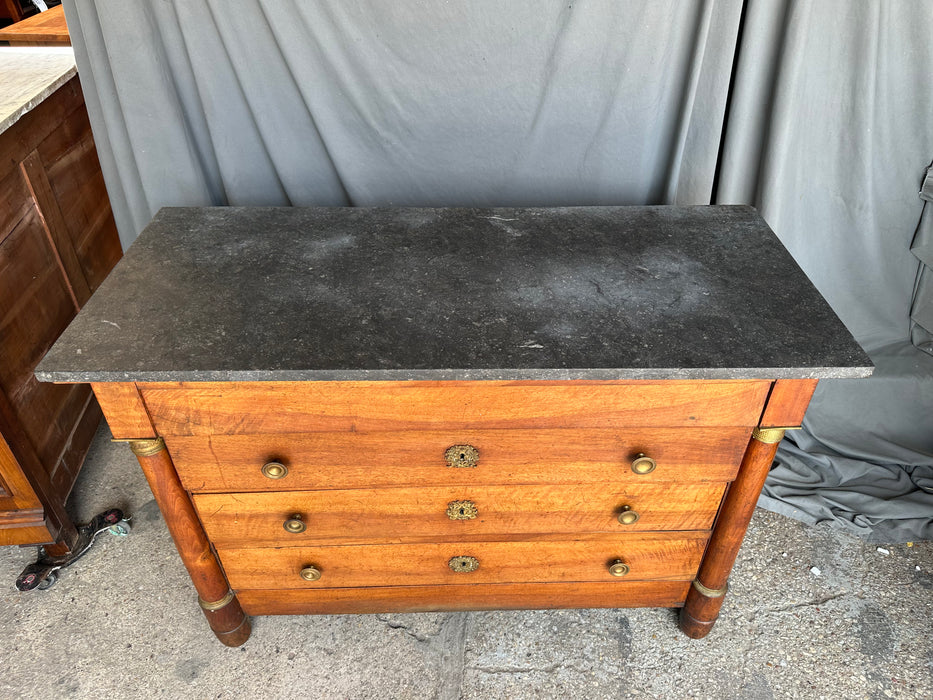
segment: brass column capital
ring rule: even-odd
[[[139,439],[127,440],[130,448],[137,457],[145,457],[152,456],[166,449],[164,441],[161,436],[156,438]]]
[[[787,430],[799,430],[801,427],[755,427],[752,432],[752,438],[766,444],[775,444],[780,442],[783,438]]]

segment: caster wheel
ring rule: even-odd
[[[57,582],[58,578],[57,574],[51,571],[37,586],[37,590],[46,590],[53,586]]]
[[[124,519],[123,511],[115,508],[107,511],[99,515],[99,516],[104,523],[110,525],[115,524]]]
[[[41,581],[38,574],[27,569],[16,581],[15,585],[17,589],[24,592],[34,590],[40,585]]]
[[[112,535],[117,536],[124,537],[130,534],[132,528],[130,524],[127,520],[121,520],[108,528],[108,530]]]

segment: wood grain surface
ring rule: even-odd
[[[333,588],[399,585],[413,586],[470,583],[504,583],[643,580],[687,580],[694,576],[709,535],[704,532],[638,533],[625,536],[582,535],[566,540],[559,539],[509,542],[441,542],[430,544],[398,544],[230,549],[217,549],[231,586],[235,589],[289,588]],[[468,573],[454,572],[448,565],[450,558],[469,555],[480,560],[479,569]],[[618,579],[608,573],[609,563],[620,559],[632,568],[628,575]],[[314,582],[305,581],[298,573],[309,564],[322,571],[322,577]]]
[[[333,431],[362,431],[456,429],[507,429],[657,427],[756,426],[772,382],[760,380],[733,381],[517,382],[476,381],[470,382],[295,382],[138,384],[155,425],[160,435],[199,435]]]
[[[394,488],[326,491],[214,494],[195,495],[193,500],[209,538],[218,547],[257,546],[293,546],[321,543],[403,542],[487,538],[553,533],[569,534],[598,532],[618,534],[654,530],[709,530],[717,511],[726,484],[704,484],[685,486],[662,484],[631,485],[627,490],[611,483],[590,485],[496,486],[421,488]],[[476,518],[458,520],[447,517],[448,504],[466,500],[476,505]],[[307,529],[300,533],[289,533],[282,525],[297,513]],[[640,516],[634,524],[621,524],[617,517],[625,505]]]
[[[9,8],[14,8],[19,4],[19,0],[9,0],[7,13],[0,13],[1,16],[11,15],[15,23],[0,29],[0,40],[5,40],[12,46],[69,46],[71,42],[62,5],[51,7],[47,11],[38,13],[23,20],[21,12],[17,13],[15,9],[11,12]]]
[[[562,483],[569,484],[611,482],[630,483],[728,481],[735,476],[751,431],[743,427],[683,429],[647,428],[556,430],[462,430],[375,432],[333,432],[215,436],[166,436],[166,441],[182,480],[188,490],[209,492],[449,485]],[[479,449],[479,465],[471,468],[449,468],[444,457],[448,446],[467,443]],[[658,467],[650,474],[634,474],[630,462],[640,452],[656,460]],[[281,461],[289,470],[286,477],[272,481],[260,472],[267,461]],[[94,385],[107,412],[111,401]],[[126,412],[117,415],[121,424],[129,420]]]
[[[66,277],[77,308],[81,308],[90,297],[91,291],[74,247],[74,241],[51,185],[46,167],[38,151],[33,151],[22,162],[20,166],[32,197],[36,203],[40,221],[57,254],[59,264]]]
[[[710,548],[705,557],[698,578],[703,585],[712,589],[719,589],[725,586],[758,501],[759,496],[773,461],[778,445],[763,443],[757,440],[751,440],[739,475],[729,488],[725,496],[715,527]]]
[[[57,204],[60,215],[59,225],[66,231],[86,282],[91,292],[98,288],[123,254],[101,169],[86,108],[82,105],[70,113],[65,120],[39,144],[36,151],[46,175],[48,192]],[[80,85],[76,77],[69,82],[80,95]]]
[[[136,456],[166,523],[167,527],[182,561],[188,572],[200,597],[206,601],[216,601],[222,599],[230,589],[189,497],[180,484],[167,451],[163,449],[152,455]]]
[[[682,581],[619,581],[604,582],[546,583],[518,584],[418,586],[398,586],[305,590],[297,589],[284,591],[275,589],[241,590],[237,596],[245,612],[250,615],[301,614],[327,614],[460,611],[473,610],[662,607],[678,607],[683,604],[690,582]]]
[[[738,477],[730,486],[725,497],[710,540],[710,544],[697,574],[697,581],[707,589],[722,590],[726,588],[729,577],[778,447],[778,443],[765,443],[752,438],[742,463]],[[708,596],[693,586],[689,592],[680,616],[680,629],[691,638],[701,638],[707,635],[716,621],[724,599],[724,595]]]
[[[100,405],[114,438],[119,439],[151,438],[156,437],[155,429],[152,425],[146,408],[134,383],[95,383],[91,386]]]
[[[47,542],[52,542],[54,538],[46,522],[43,505],[26,476],[19,468],[17,461],[5,439],[0,434],[0,493],[0,546]]]
[[[818,383],[817,379],[804,379],[790,380],[782,379],[775,382],[762,418],[760,422],[760,427],[795,427],[800,425]]]
[[[56,385],[38,382],[33,370],[122,254],[102,176],[78,78],[74,76],[0,135],[0,283],[0,431],[14,458],[0,466],[0,471],[9,484],[16,483],[20,497],[30,488],[42,507],[41,527],[31,507],[21,512],[26,524],[19,533],[13,531],[14,514],[21,504],[0,494],[0,509],[9,527],[0,539],[4,543],[45,543],[48,554],[65,554],[78,535],[64,507],[102,415],[87,385]]]
[[[32,370],[78,310],[73,294],[38,210],[34,207],[2,237],[0,248],[0,377],[0,389],[9,401],[21,426],[50,476],[56,467],[76,422],[80,419],[89,395],[87,387],[43,384],[37,381]]]

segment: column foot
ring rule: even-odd
[[[727,588],[712,590],[702,585],[698,580],[694,580],[693,584],[690,589],[684,607],[680,610],[679,627],[687,636],[699,640],[709,634],[718,617]]]
[[[199,598],[199,603],[212,630],[219,641],[229,647],[238,647],[247,641],[251,633],[251,620],[243,611],[238,600],[231,590],[221,600],[213,602],[206,602]]]

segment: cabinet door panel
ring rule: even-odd
[[[57,463],[61,446],[65,444],[71,431],[74,417],[82,411],[89,391],[83,386],[40,384],[32,374],[35,366],[75,314],[76,306],[36,208],[30,208],[0,243],[0,358],[0,388],[6,396],[42,463],[52,470]]]
[[[0,436],[0,515],[0,546],[50,542],[55,539],[45,519],[45,511],[40,500],[30,484],[21,471],[20,466],[5,440]]]
[[[82,105],[69,114],[58,129],[52,131],[37,148],[55,198],[85,278],[92,292],[97,288],[121,256],[121,249],[86,111]]]

